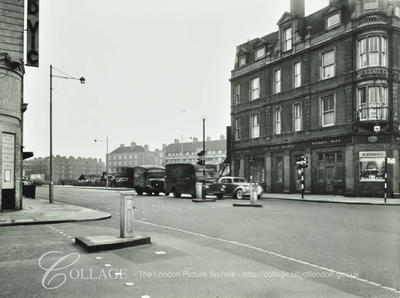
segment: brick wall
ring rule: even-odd
[[[17,59],[23,59],[23,45],[24,23],[24,0],[1,0],[0,3],[0,53],[8,53],[12,58]]]

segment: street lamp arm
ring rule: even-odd
[[[69,80],[74,80],[81,81],[82,85],[83,84],[85,83],[85,79],[84,77],[76,78],[72,77],[58,76],[52,75],[53,78],[59,78]]]

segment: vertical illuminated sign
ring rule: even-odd
[[[27,41],[26,45],[27,49],[26,48],[27,54],[27,61],[26,65],[28,66],[39,67],[39,0],[28,0],[27,13]]]

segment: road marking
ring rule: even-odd
[[[132,286],[135,284],[132,282],[126,282],[125,285],[128,286]]]
[[[246,244],[235,241],[229,240],[189,231],[174,227],[136,220],[134,221],[149,225],[171,230],[192,235],[208,239],[214,240],[239,246],[254,250],[271,255],[292,261],[293,262],[303,264],[311,267],[330,272],[371,285],[377,287],[392,291],[400,295],[400,290],[386,286],[380,284],[375,282],[360,278],[356,276],[332,269],[318,265],[298,259],[287,256],[271,251],[260,248]]]
[[[110,267],[112,265],[110,264],[105,264],[105,267]]]
[[[102,257],[98,257],[100,256],[96,257],[96,259],[102,259]]]
[[[148,295],[144,295],[142,296],[140,297],[142,298],[152,298]]]
[[[167,253],[164,251],[155,251],[155,254],[159,255],[163,255]]]

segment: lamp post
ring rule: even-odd
[[[60,78],[64,79],[79,80],[81,84],[85,84],[85,78],[83,77],[77,78],[70,75],[57,69],[51,65],[50,66],[50,156],[49,160],[50,164],[49,163],[50,168],[49,170],[50,174],[49,183],[49,203],[53,203],[53,152],[52,145],[53,141],[52,120],[53,117],[52,112],[52,94],[53,88],[52,83],[53,77]],[[56,70],[61,73],[65,75],[64,76],[54,75],[53,74],[53,69]]]
[[[105,142],[106,144],[106,165],[105,163],[106,171],[105,169],[106,175],[106,187],[108,190],[108,135],[105,140],[99,139],[95,139],[94,142]]]
[[[203,124],[203,147],[204,157],[203,172],[203,176],[202,193],[202,198],[204,201],[206,197],[205,192],[205,182],[206,158],[205,140],[205,117],[202,118]]]

